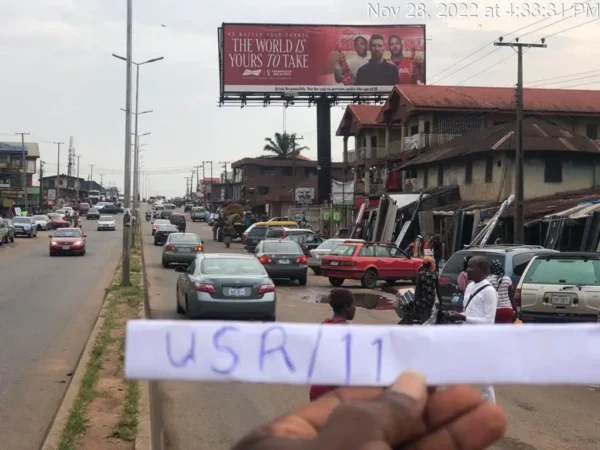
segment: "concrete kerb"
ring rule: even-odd
[[[101,309],[85,346],[77,362],[75,370],[63,397],[61,404],[47,433],[41,448],[43,450],[58,450],[62,433],[67,422],[70,412],[79,393],[81,384],[86,371],[87,365],[90,359],[92,350],[94,346],[105,319],[105,314],[108,307],[107,299],[109,291],[106,289]],[[120,266],[118,263],[115,273]]]

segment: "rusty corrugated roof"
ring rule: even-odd
[[[377,121],[377,117],[381,109],[381,105],[349,105],[349,109],[361,126],[381,126],[381,124]]]
[[[413,159],[402,167],[403,169],[412,167],[466,156],[474,154],[493,151],[514,152],[516,148],[515,122],[513,122],[490,128],[483,128],[474,132],[458,137],[443,145],[434,148]],[[600,144],[596,141],[561,127],[536,118],[529,118],[524,121],[523,128],[523,147],[525,152],[570,152],[600,154]]]

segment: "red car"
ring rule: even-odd
[[[403,251],[392,244],[382,243],[350,242],[345,242],[332,249],[334,250],[322,258],[322,275],[329,278],[330,284],[337,287],[341,286],[346,279],[360,280],[363,287],[373,289],[379,280],[384,280],[391,283],[402,279],[406,279],[415,282],[418,271],[422,265],[422,259],[410,257]]]
[[[85,236],[80,228],[63,228],[55,232],[53,236],[49,236],[50,240],[49,252],[50,256],[54,256],[62,254],[78,255],[83,256],[86,252],[86,234]]]
[[[70,227],[70,223],[62,218],[63,217],[57,214],[49,214],[48,216],[50,217],[51,223],[51,229],[55,229],[66,228]]]

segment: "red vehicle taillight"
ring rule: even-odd
[[[514,300],[516,307],[521,307],[521,289],[516,289],[514,293]]]
[[[262,255],[259,259],[259,261],[263,264],[272,263],[272,259],[265,255]]]
[[[213,294],[217,292],[212,284],[206,284],[198,282],[194,282],[194,288],[197,292],[201,292]]]
[[[195,246],[195,251],[198,252],[203,252],[203,247],[201,246],[197,246],[196,248]]]
[[[452,285],[452,282],[450,278],[446,277],[441,277],[440,276],[439,283],[441,286],[445,286]]]
[[[168,251],[172,251],[175,250],[175,246],[170,244],[166,246],[166,250]]]
[[[301,264],[305,264],[307,263],[307,259],[304,255],[297,258],[296,263]]]
[[[262,285],[258,290],[258,294],[263,294],[273,292],[275,292],[275,287],[273,284],[269,284],[267,285]]]

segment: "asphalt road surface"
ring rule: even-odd
[[[159,384],[168,449],[227,450],[248,431],[308,401],[308,387],[235,383],[210,383],[164,382]],[[600,387],[496,387],[497,402],[506,409],[509,419],[509,430],[505,439],[492,449],[539,450],[597,450],[600,446],[600,429],[597,425],[600,417]],[[278,300],[277,321],[318,323],[330,314],[330,307],[317,302],[331,287],[323,277],[309,276],[307,287],[277,282]],[[150,305],[153,318],[183,320],[175,311],[175,284],[178,274],[172,269],[163,269],[160,263],[162,248],[153,246],[150,224],[144,221],[145,256],[150,292]],[[381,290],[371,291],[360,288],[357,283],[349,283],[347,287],[356,287],[355,293],[360,304],[372,309],[358,307],[355,323],[374,324],[396,324],[398,320]],[[226,249],[223,243],[213,242],[211,228],[203,223],[192,223],[188,218],[187,231],[197,233],[202,238],[207,252],[225,252],[244,253],[241,243],[233,243],[230,249]],[[456,350],[457,364],[460,364],[460,352]],[[539,351],[553,351],[549,348]]]
[[[47,430],[59,406],[78,359],[86,343],[101,306],[105,289],[109,284],[120,258],[122,237],[120,222],[122,215],[117,215],[118,231],[96,232],[96,221],[83,220],[83,228],[87,238],[87,254],[82,257],[50,257],[48,252],[50,231],[39,232],[37,238],[17,238],[16,242],[0,248],[0,392],[0,449],[27,450],[39,448]]]

